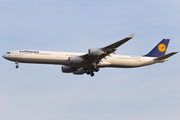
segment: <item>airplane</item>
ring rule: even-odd
[[[49,64],[64,65],[61,67],[63,73],[72,73],[76,75],[82,75],[86,73],[87,75],[94,76],[94,72],[98,72],[100,68],[108,67],[123,68],[129,68],[140,67],[150,65],[157,63],[163,63],[163,62],[168,60],[167,58],[179,52],[172,52],[168,54],[165,55],[170,39],[164,39],[153,48],[148,54],[141,56],[136,56],[118,55],[114,55],[110,54],[115,52],[119,46],[120,46],[128,41],[133,38],[134,34],[134,33],[130,35],[130,36],[123,39],[107,46],[106,47],[89,49],[87,53],[82,53],[60,52],[47,51],[31,50],[16,50],[8,52],[2,56],[4,57],[2,58],[15,62],[16,66],[16,68],[20,68],[19,67],[18,63],[28,63],[45,64]]]

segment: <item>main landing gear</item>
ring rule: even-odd
[[[91,75],[92,78],[95,74],[94,73],[94,72],[98,72],[99,71],[99,67],[98,69],[96,62],[93,62],[91,63],[93,67],[92,67],[88,70],[87,71],[87,75]]]
[[[14,67],[19,68],[18,62],[15,62],[16,66]]]
[[[92,78],[94,76],[94,72],[90,71],[89,72],[88,70],[87,75],[91,75]]]
[[[99,70],[99,68],[95,68],[97,69],[93,69],[87,70],[87,75],[91,75],[92,78],[95,74],[94,73],[94,72],[98,72]]]

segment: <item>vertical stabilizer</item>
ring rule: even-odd
[[[164,55],[165,55],[166,49],[167,51],[168,44],[170,40],[171,39],[163,39],[158,45],[151,50],[148,54],[147,54],[143,56],[154,57],[160,57]]]

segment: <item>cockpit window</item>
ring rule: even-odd
[[[10,52],[5,53],[8,54],[10,54]]]

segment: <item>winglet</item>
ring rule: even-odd
[[[127,38],[133,38],[135,34],[134,32],[133,34],[132,34]]]

